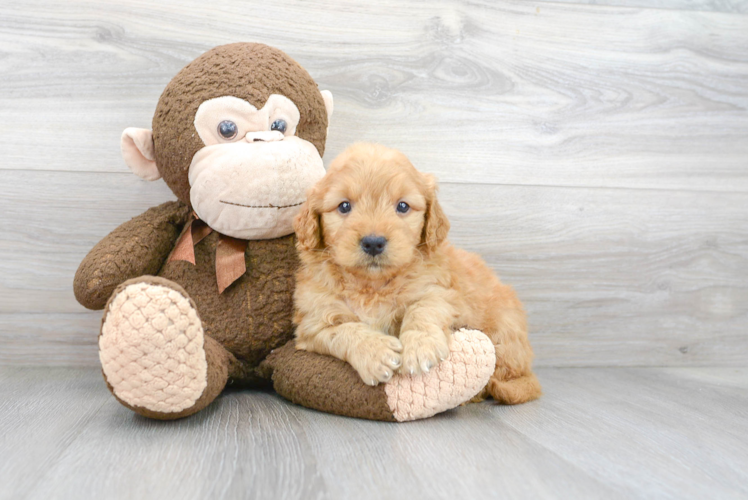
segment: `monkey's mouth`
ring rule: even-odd
[[[295,207],[302,205],[306,200],[302,200],[302,201],[294,204],[286,205],[275,205],[271,204],[265,205],[250,205],[232,202],[219,199],[220,203],[247,208],[260,209],[265,209],[270,208],[281,209]]]

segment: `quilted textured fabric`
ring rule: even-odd
[[[461,329],[453,334],[449,356],[430,372],[416,376],[398,375],[384,386],[388,403],[396,420],[401,422],[429,417],[468,401],[485,387],[495,367],[495,349],[489,338],[480,331]]]
[[[189,299],[172,288],[141,282],[128,285],[115,296],[108,306],[99,340],[100,358],[105,376],[117,397],[131,405],[161,412],[177,412],[194,405],[207,386],[207,364],[204,348],[204,338],[201,322]]]

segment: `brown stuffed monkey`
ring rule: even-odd
[[[122,404],[142,415],[158,419],[174,419],[191,415],[210,404],[229,382],[247,386],[272,385],[280,395],[305,406],[332,413],[370,419],[400,421],[427,417],[461,404],[479,392],[492,372],[495,358],[491,342],[480,333],[467,330],[455,332],[451,356],[434,371],[418,377],[398,375],[387,383],[368,387],[348,364],[333,358],[296,350],[293,341],[293,290],[298,261],[292,224],[308,188],[325,174],[322,158],[333,103],[331,93],[319,90],[308,73],[282,51],[261,44],[239,43],[214,48],[184,67],[167,86],[159,100],[150,130],[127,128],[122,135],[122,154],[132,171],[146,180],[163,179],[179,200],[160,205],[121,225],[96,245],[81,263],[74,280],[75,298],[88,309],[105,309],[98,343],[103,374],[109,389]]]

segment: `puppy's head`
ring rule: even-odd
[[[394,271],[421,257],[430,255],[445,239],[449,230],[449,223],[436,199],[436,182],[433,176],[418,172],[404,155],[398,151],[374,144],[356,144],[349,148],[333,161],[325,177],[308,192],[307,199],[295,221],[295,228],[302,254],[312,252],[347,269],[356,269],[375,274]]]

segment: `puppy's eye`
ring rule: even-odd
[[[346,214],[350,212],[352,208],[350,202],[346,201],[342,202],[338,205],[338,211],[342,214]]]
[[[221,136],[225,139],[232,139],[236,136],[238,132],[238,128],[236,124],[232,121],[228,120],[224,120],[218,124],[218,131]]]
[[[410,210],[410,206],[405,202],[400,201],[397,205],[396,209],[398,213],[404,214],[406,213]]]

